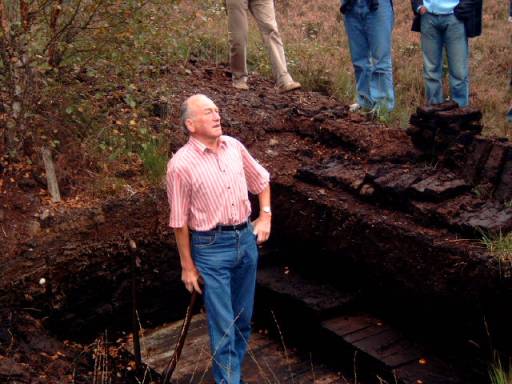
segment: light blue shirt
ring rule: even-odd
[[[454,8],[459,4],[459,0],[423,0],[423,6],[427,8],[430,13],[439,14],[450,14],[454,12]]]

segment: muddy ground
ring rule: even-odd
[[[172,142],[169,155],[185,142],[186,137],[179,125],[179,105],[186,96],[199,92],[209,95],[220,107],[225,133],[239,138],[272,174],[273,198],[273,234],[270,246],[285,249],[297,269],[341,287],[350,267],[351,284],[361,289],[366,304],[412,332],[425,326],[424,339],[450,337],[468,348],[467,356],[483,358],[492,346],[507,350],[512,335],[507,328],[512,318],[502,310],[512,295],[510,262],[489,254],[478,240],[481,231],[512,230],[512,211],[507,196],[512,152],[509,143],[470,136],[458,119],[454,134],[440,144],[441,151],[432,151],[437,142],[431,137],[426,149],[414,144],[406,131],[384,126],[369,116],[348,113],[347,107],[322,94],[301,91],[283,95],[276,93],[269,81],[256,77],[252,79],[250,92],[234,92],[230,87],[230,73],[225,67],[191,63],[170,73],[158,74],[172,83],[175,90],[165,105],[156,100],[152,105],[152,122],[156,130],[168,130]],[[64,192],[63,203],[51,203],[45,188],[42,167],[34,150],[33,167],[4,163],[0,169],[3,191],[0,204],[0,237],[2,241],[2,277],[0,281],[0,379],[15,383],[53,383],[90,382],[99,369],[95,364],[101,354],[108,355],[113,382],[126,382],[133,371],[129,356],[123,355],[115,341],[130,329],[131,263],[130,238],[136,242],[137,274],[141,321],[144,327],[180,318],[187,298],[179,280],[179,262],[167,223],[168,211],[164,187],[139,187],[140,163],[118,173],[135,186],[103,199],[87,195],[80,186],[93,182],[94,175],[78,155],[80,145],[71,143],[56,159]],[[108,350],[97,347],[108,332]]]

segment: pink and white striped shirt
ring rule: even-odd
[[[247,220],[251,212],[250,202],[248,198],[248,191],[254,194],[260,194],[269,183],[269,173],[252,157],[244,146],[238,140],[224,135],[219,138],[220,142],[218,151],[214,152],[193,137],[172,157],[167,166],[167,192],[170,209],[169,227],[178,228],[188,225],[190,229],[202,231],[211,229],[220,224],[238,224]]]

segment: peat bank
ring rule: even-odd
[[[233,95],[222,92],[228,87],[212,87],[206,91],[222,109],[225,132],[240,139],[272,173],[273,229],[271,241],[261,251],[255,320],[257,361],[270,356],[264,346],[274,340],[288,355],[288,364],[274,363],[288,373],[254,382],[315,382],[404,383],[486,383],[488,365],[496,351],[510,354],[512,314],[506,309],[512,298],[510,259],[488,252],[478,239],[507,234],[512,228],[512,145],[502,139],[481,137],[480,112],[470,108],[460,109],[448,103],[437,109],[419,108],[408,131],[386,127],[370,117],[352,114],[331,99],[314,93],[283,95],[257,91],[268,84],[259,79],[254,92]],[[148,334],[182,318],[189,299],[180,281],[179,259],[167,223],[167,201],[162,187],[120,198],[114,197],[89,208],[69,209],[64,204],[46,208],[30,223],[33,235],[20,243],[3,262],[0,286],[0,381],[11,383],[118,383],[142,381],[144,368],[136,372],[129,345],[132,328],[133,283],[137,302],[137,324]],[[196,66],[182,94],[192,94],[201,81],[230,84],[225,69]],[[186,139],[176,126],[171,152]],[[158,371],[145,371],[147,382],[158,379]],[[171,108],[170,119],[177,119],[178,108]],[[137,249],[130,248],[129,241],[134,240]],[[171,103],[178,106],[181,94]],[[191,341],[200,333],[192,330]],[[174,348],[171,338],[166,349]]]

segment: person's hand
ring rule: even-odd
[[[201,277],[199,273],[195,267],[191,268],[185,269],[182,269],[182,280],[186,288],[191,294],[194,290],[201,294],[202,292],[200,287]]]
[[[419,11],[418,11],[420,15],[423,15],[427,13],[428,11],[426,7],[425,6],[421,6],[419,9]]]
[[[508,18],[508,22],[511,23],[512,23],[512,16],[509,16]]]
[[[265,213],[266,212],[261,212],[259,217],[253,222],[253,232],[257,239],[257,243],[260,244],[268,240],[270,235],[271,225],[271,214]]]

